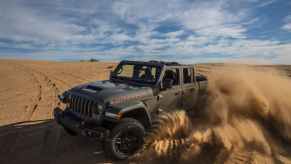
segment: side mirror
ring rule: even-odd
[[[163,82],[163,89],[165,89],[172,88],[174,81],[173,79],[165,79]]]

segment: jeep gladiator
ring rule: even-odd
[[[189,110],[197,107],[197,102],[201,97],[205,97],[207,88],[207,78],[196,72],[194,65],[184,65],[173,62],[149,61],[150,62],[134,61],[121,61],[117,66],[114,71],[111,72],[109,80],[95,81],[71,88],[58,97],[65,107],[63,110],[59,107],[54,109],[54,115],[55,119],[69,134],[74,135],[80,134],[98,139],[102,141],[106,154],[117,159],[125,159],[134,154],[143,144],[143,140],[146,132],[150,130],[152,126],[152,120],[162,112],[168,112],[174,109],[180,109]]]

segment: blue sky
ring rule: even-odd
[[[74,60],[94,58],[102,60],[119,60],[123,59],[140,60],[165,60],[178,61],[186,63],[238,61],[291,64],[291,0],[151,0],[48,0],[1,0],[0,5],[0,58],[24,58],[58,60]]]

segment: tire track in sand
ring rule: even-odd
[[[61,135],[62,129],[54,124],[50,125],[52,126],[47,126],[44,130],[43,135],[43,139],[41,143],[41,150],[40,148],[39,154],[41,158],[39,162],[39,163],[43,163],[47,164],[51,163],[55,160],[56,156],[56,152],[59,141],[61,137]],[[42,72],[42,71],[31,68],[31,72],[33,72],[39,77],[39,81],[42,80],[41,84],[45,84],[49,91],[52,97],[50,97],[46,95],[47,99],[44,98],[43,102],[44,101],[50,101],[49,106],[51,113],[53,108],[60,104],[59,100],[56,98],[60,91],[59,87],[56,84],[51,78],[50,76]],[[31,120],[35,113],[39,106],[37,106],[30,117]],[[40,103],[41,101],[41,97],[38,102]]]
[[[16,158],[22,155],[17,152],[25,152],[29,146],[35,147],[40,145],[35,145],[32,140],[43,138],[42,141],[39,141],[41,145],[41,149],[38,151],[40,156],[42,157],[37,163],[44,162],[43,158],[44,159],[49,159],[44,163],[50,163],[54,160],[56,149],[61,133],[61,131],[56,128],[53,123],[50,123],[38,129],[33,128],[29,131],[25,131],[12,128],[5,130],[5,134],[1,133],[1,140],[6,141],[5,147],[7,147],[5,154],[16,156],[11,158],[11,162],[12,162],[18,159]],[[31,77],[31,82],[35,87],[37,93],[33,100],[30,104],[25,105],[25,109],[27,112],[22,120],[26,121],[30,121],[35,120],[35,117],[38,117],[37,113],[44,111],[48,111],[52,114],[52,109],[49,108],[55,107],[58,103],[58,100],[54,97],[61,91],[58,87],[50,78],[50,77],[40,71],[34,69],[29,66],[23,64],[19,64],[14,67],[19,71],[23,72]],[[34,138],[28,138],[28,136],[32,137]],[[46,106],[47,103],[50,106]],[[1,148],[5,149],[4,147]]]
[[[35,73],[36,72],[31,71],[28,67],[22,64],[19,64],[15,65],[15,68],[20,71],[23,72],[29,76],[32,81],[33,84],[37,90],[37,94],[35,98],[34,97],[32,103],[26,105],[25,107],[26,109],[24,110],[28,111],[28,112],[23,120],[26,121],[30,121],[34,112],[36,111],[43,96],[43,87],[40,80]]]
[[[56,158],[58,157],[58,153],[62,152],[67,147],[78,147],[71,155],[76,155],[75,159],[78,160],[84,159],[86,161],[93,160],[94,164],[95,158],[94,156],[89,159],[85,158],[88,152],[95,151],[89,145],[86,141],[87,147],[79,143],[75,143],[76,139],[67,139],[61,127],[56,125],[53,120],[42,123],[37,123],[36,126],[27,126],[22,130],[17,130],[14,128],[7,130],[5,134],[1,132],[0,140],[5,140],[5,147],[10,148],[3,155],[9,163],[17,163],[21,162],[28,163],[40,163],[47,164],[59,162]],[[69,87],[81,82],[87,81],[87,79],[83,79],[76,74],[72,75],[71,73],[55,73],[44,67],[25,63],[18,63],[16,67],[30,77],[31,82],[35,87],[35,93],[32,101],[26,105],[28,113],[24,117],[24,121],[31,121],[38,120],[46,112],[52,113],[52,110],[59,102],[56,96]],[[84,151],[82,155],[81,155],[76,151],[80,149]],[[59,144],[65,141],[63,140],[69,140],[64,144]],[[2,162],[0,157],[0,163],[6,163],[4,162]],[[67,158],[68,153],[64,156]],[[66,159],[67,163],[70,159]]]

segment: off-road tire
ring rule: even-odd
[[[126,159],[132,155],[134,155],[142,146],[144,142],[145,130],[144,126],[138,121],[134,119],[130,118],[125,118],[121,120],[121,122],[115,127],[114,127],[108,139],[106,139],[104,147],[106,155],[111,158],[117,159],[118,160],[122,160]],[[136,139],[135,141],[136,145],[133,146],[133,151],[128,152],[126,153],[121,151],[116,144],[118,144],[117,141],[118,136],[120,140],[121,136],[128,133]]]

